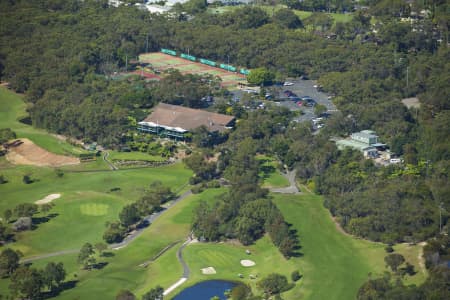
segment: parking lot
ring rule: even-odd
[[[277,95],[280,101],[280,105],[296,111],[300,110],[304,113],[295,119],[296,122],[309,121],[315,117],[314,112],[314,106],[309,106],[305,105],[305,101],[301,101],[302,103],[300,107],[297,101],[293,101],[297,98],[291,96],[291,98],[287,97],[285,91],[290,91],[296,95],[300,99],[307,97],[313,99],[316,104],[320,104],[324,105],[329,113],[332,113],[336,111],[336,108],[327,94],[319,91],[315,86],[317,83],[312,80],[308,80],[297,79],[288,81],[294,85],[292,85],[279,87],[277,90],[279,90]]]
[[[302,111],[303,114],[293,120],[297,122],[310,121],[316,117],[314,113],[314,104],[322,104],[327,108],[327,112],[330,113],[337,111],[335,106],[328,95],[320,91],[315,87],[317,83],[312,80],[303,80],[299,78],[297,79],[289,80],[287,85],[281,85],[266,87],[267,95],[270,95],[270,100],[293,111]],[[242,89],[232,91],[234,101],[238,101],[242,98],[244,94],[251,94],[256,100],[258,92],[249,90]]]

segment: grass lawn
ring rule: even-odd
[[[384,260],[386,253],[384,249],[385,245],[351,237],[338,231],[328,212],[322,205],[323,201],[322,197],[310,194],[300,196],[284,195],[277,194],[274,201],[284,215],[287,221],[293,224],[293,228],[298,230],[301,247],[301,252],[305,255],[298,262],[300,273],[304,275],[302,289],[287,291],[285,299],[334,299],[354,299],[358,289],[367,278],[370,272],[374,276],[380,275],[386,270]],[[408,252],[417,252],[420,246],[409,247]],[[417,283],[423,280],[423,275],[414,275],[420,278],[414,279]],[[406,256],[404,248],[399,247],[398,252]],[[411,262],[418,269],[417,260]]]
[[[332,17],[335,23],[338,22],[343,22],[343,23],[351,21],[353,17],[353,15],[349,13],[346,14],[342,13],[325,13]],[[208,12],[215,14],[221,14],[226,12],[230,12],[243,7],[244,6],[230,6],[216,7],[208,8]],[[281,9],[287,8],[286,5],[279,5],[272,6],[268,5],[254,5],[264,10],[270,17],[275,12]],[[313,12],[308,11],[296,10],[294,9],[292,10],[302,21],[312,15]]]
[[[76,155],[82,153],[88,153],[79,147],[74,146],[51,135],[44,131],[22,123],[18,121],[18,120],[27,116],[26,110],[26,105],[22,98],[22,96],[11,91],[3,87],[0,87],[0,128],[10,128],[15,131],[18,137],[28,138],[41,147],[53,153],[65,155]]]
[[[17,243],[11,244],[15,248],[20,249],[26,257],[56,251],[80,248],[84,242],[89,241],[94,243],[101,241],[105,226],[105,222],[117,219],[120,209],[126,204],[137,199],[142,196],[151,183],[158,180],[171,187],[173,191],[177,191],[185,185],[191,175],[191,171],[185,168],[183,164],[174,164],[169,166],[130,170],[73,173],[65,172],[63,178],[58,177],[53,169],[24,166],[18,166],[12,169],[5,169],[1,172],[9,182],[0,186],[0,213],[7,209],[13,209],[18,203],[25,202],[32,203],[50,194],[61,193],[62,197],[54,201],[56,205],[51,212],[58,215],[47,222],[39,225],[36,230],[19,233]],[[21,177],[25,174],[31,174],[31,178],[37,180],[31,184],[24,184]],[[115,187],[120,189],[112,192]]]
[[[201,281],[213,279],[225,279],[234,281],[238,280],[250,285],[256,292],[256,283],[262,278],[273,272],[284,274],[289,278],[292,271],[297,269],[298,258],[294,258],[289,260],[285,259],[278,250],[272,243],[269,237],[265,236],[253,245],[245,246],[237,244],[223,243],[196,243],[187,246],[183,253],[185,259],[191,270],[191,277],[187,282],[188,285]],[[217,273],[210,275],[203,275],[200,269],[213,266]],[[253,261],[257,264],[252,267],[243,267],[239,262],[244,259],[248,259]],[[295,290],[300,289],[301,281],[296,284]],[[250,275],[257,276],[257,279],[250,279]],[[245,254],[247,249],[251,251],[250,255]],[[243,279],[239,278],[238,274],[243,274]]]
[[[273,188],[284,187],[289,186],[289,181],[279,172],[278,167],[278,162],[274,158],[261,155],[256,157],[260,164],[260,169],[259,176],[263,182],[262,187],[267,188]]]
[[[56,299],[113,299],[120,289],[131,289],[139,297],[150,289],[158,284],[166,288],[178,280],[182,273],[182,268],[176,258],[176,251],[181,243],[187,236],[190,230],[190,224],[193,210],[200,200],[214,201],[217,196],[223,193],[225,189],[212,189],[200,194],[191,196],[178,203],[158,219],[140,236],[127,247],[113,252],[114,257],[100,258],[99,261],[105,261],[109,263],[103,269],[90,271],[80,270],[79,266],[74,263],[77,255],[66,255],[38,261],[33,265],[38,266],[44,266],[47,261],[63,261],[69,274],[69,279],[74,278],[73,274],[77,274],[76,278],[79,282],[76,288],[62,292]],[[138,266],[149,260],[164,248],[175,241],[181,241],[177,245],[166,252],[155,261],[151,263],[146,268]]]

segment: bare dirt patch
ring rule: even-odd
[[[241,260],[240,262],[242,266],[246,267],[250,267],[255,266],[255,262],[251,260]]]
[[[202,274],[209,275],[216,274],[216,271],[214,267],[206,267],[208,268],[202,268],[202,270],[201,268]]]
[[[48,195],[42,199],[35,201],[35,204],[40,205],[46,204],[51,202],[56,199],[60,198],[61,194],[57,193],[53,194]]]
[[[48,151],[36,145],[31,141],[25,138],[21,138],[20,141],[24,142],[16,147],[9,148],[6,157],[11,163],[21,165],[28,165],[43,166],[58,167],[66,165],[72,165],[81,163],[78,158],[67,156],[55,154]]]

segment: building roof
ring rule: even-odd
[[[346,147],[350,147],[354,149],[356,149],[362,152],[365,151],[373,149],[375,149],[375,148],[365,143],[359,142],[355,140],[345,139],[341,140],[337,140],[336,144],[340,150]]]
[[[215,113],[197,109],[193,109],[180,106],[167,104],[163,103],[159,103],[154,109],[152,113],[143,121],[153,125],[175,128],[179,131],[184,130],[189,131],[204,125],[210,131],[224,131],[227,127],[235,118],[232,116]]]

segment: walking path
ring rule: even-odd
[[[182,255],[182,251],[185,247],[187,245],[192,242],[191,236],[188,237],[188,238],[182,245],[178,250],[176,255],[178,260],[181,264],[183,268],[183,274],[181,278],[164,291],[163,295],[165,296],[172,292],[174,290],[188,279],[190,274],[190,270],[183,258]]]
[[[117,168],[112,162],[108,160],[109,152],[105,151],[103,156],[103,160],[108,164],[111,169],[111,170],[115,171],[113,170],[118,170],[118,166]]]
[[[276,193],[295,194],[299,194],[301,193],[298,188],[296,184],[295,175],[296,177],[296,171],[294,170],[290,171],[286,172],[288,173],[283,173],[283,176],[288,179],[288,180],[290,184],[288,187],[280,188],[271,188],[270,191]]]

